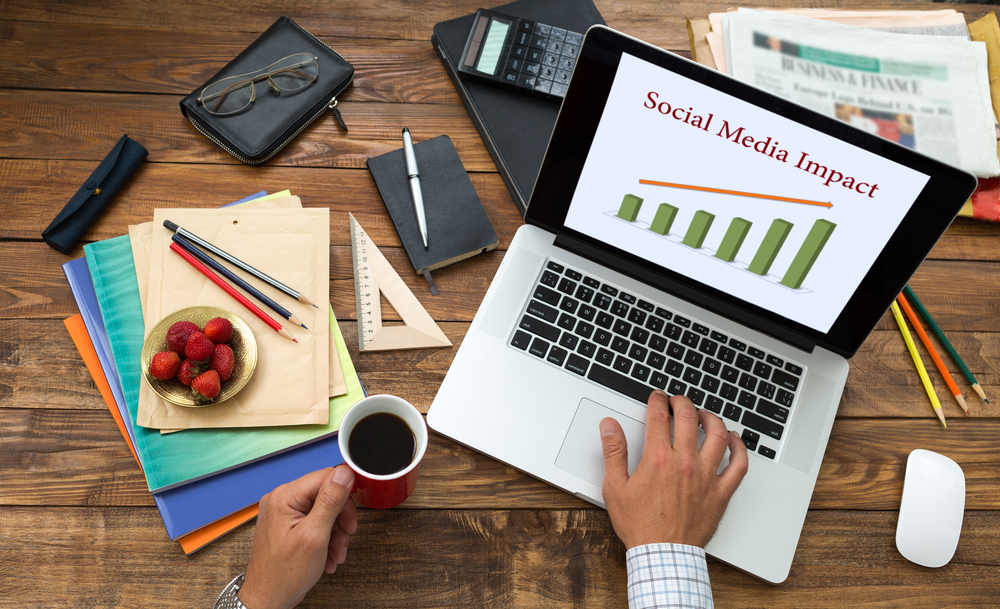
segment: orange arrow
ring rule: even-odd
[[[645,180],[639,179],[640,184],[654,185],[675,188],[717,193],[731,195],[773,200],[786,202],[806,204],[832,208],[832,203],[785,197],[763,194],[697,186],[674,183]]]

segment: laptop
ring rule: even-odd
[[[749,471],[705,551],[715,558],[772,583],[787,579],[848,372],[847,364],[977,185],[972,175],[610,29],[595,25],[586,35],[524,218],[427,415],[434,431],[601,507],[603,464],[598,423],[607,415],[618,420],[627,434],[630,473],[637,465],[643,444],[646,401],[655,388],[687,396],[740,433],[751,454]]]

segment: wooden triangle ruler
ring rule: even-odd
[[[349,213],[353,257],[358,326],[359,350],[366,351],[404,349],[451,346],[452,344],[403,281],[353,216]],[[380,292],[398,313],[405,325],[382,327]]]

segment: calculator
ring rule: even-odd
[[[477,13],[457,69],[464,76],[560,101],[565,96],[583,39],[582,34],[557,27],[480,8]]]

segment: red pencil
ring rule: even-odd
[[[171,243],[170,248],[198,270],[248,309],[268,325],[278,332],[278,334],[291,340],[297,343],[298,341],[276,321],[242,295],[215,273],[177,245],[176,243]]]

